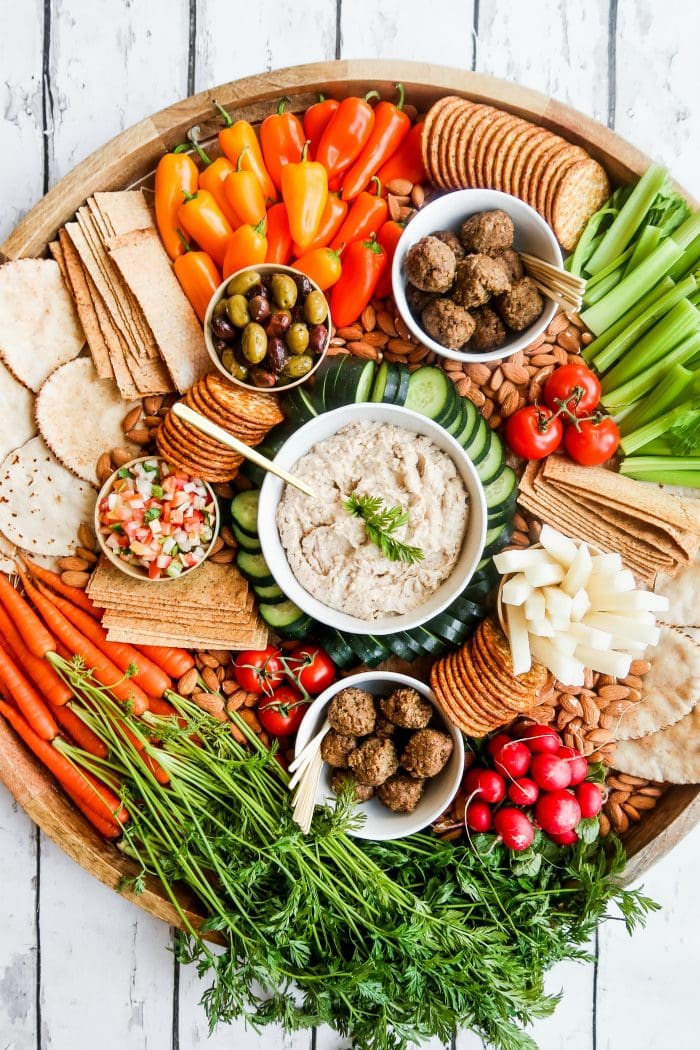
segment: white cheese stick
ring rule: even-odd
[[[562,581],[561,589],[571,597],[581,589],[586,587],[590,580],[592,568],[591,556],[587,545],[582,544],[578,549],[575,557]]]
[[[503,602],[509,605],[518,606],[522,605],[529,597],[532,593],[533,589],[531,585],[527,580],[523,572],[514,575],[504,583],[502,591],[502,598]]]
[[[589,612],[582,622],[589,626],[608,632],[618,637],[647,645],[657,645],[660,631],[655,625],[653,614],[641,612],[636,614],[634,619],[615,614],[598,612]],[[651,616],[651,623],[647,618]]]
[[[523,571],[534,566],[551,564],[551,558],[545,550],[531,549],[502,551],[493,557],[493,563],[500,574],[504,575]]]
[[[630,569],[623,569],[614,576],[614,588],[615,592],[620,593],[636,590],[636,582]]]
[[[524,611],[521,606],[508,605],[506,609],[506,619],[508,635],[510,644],[513,669],[515,675],[523,674],[531,669],[532,663],[528,632]]]
[[[621,557],[618,553],[605,553],[592,556],[592,570],[594,574],[609,577],[617,572],[621,571],[623,567]]]
[[[547,586],[561,582],[564,576],[564,570],[562,566],[557,563],[548,561],[546,562],[539,562],[530,566],[526,566],[524,570],[527,580],[533,588]]]
[[[542,527],[539,539],[540,544],[549,552],[552,557],[566,569],[570,566],[577,553],[577,546],[574,541],[545,523]]]
[[[544,596],[541,590],[534,590],[530,596],[526,599],[525,606],[525,615],[528,620],[536,620],[543,619],[545,615],[545,601]]]
[[[605,611],[627,613],[634,613],[640,611],[649,611],[657,613],[667,611],[670,603],[666,597],[644,590],[634,590],[620,593],[616,592],[612,593],[605,598],[600,599],[596,607],[596,611]]]
[[[528,620],[528,628],[531,633],[538,637],[554,638],[555,634],[555,630],[546,614],[543,617],[532,620]]]
[[[613,648],[613,637],[610,633],[603,631],[584,623],[573,621],[569,627],[569,633],[578,643],[586,645],[598,650],[607,650]]]
[[[582,686],[584,682],[584,664],[574,657],[565,655],[555,648],[551,640],[531,637],[530,642],[531,651],[535,659],[546,666],[562,684],[572,686]]]
[[[630,654],[617,652],[611,650],[604,652],[585,645],[577,645],[574,656],[581,661],[582,665],[598,672],[618,678],[624,678],[629,674],[632,658]]]
[[[567,624],[571,618],[572,598],[567,594],[558,586],[549,586],[543,588],[546,609],[551,615],[551,616],[563,621]]]
[[[591,605],[587,591],[583,587],[572,597],[571,614],[571,621],[578,621],[582,619],[588,611]]]

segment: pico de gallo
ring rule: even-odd
[[[191,477],[155,457],[124,466],[118,472],[109,492],[101,498],[99,505],[100,532],[104,543],[120,560],[142,569],[149,579],[175,578],[199,565],[204,559],[215,534],[216,522],[216,504],[211,492],[202,480]]]

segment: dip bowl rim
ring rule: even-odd
[[[347,832],[350,836],[366,840],[387,841],[402,838],[426,828],[446,810],[458,792],[464,772],[465,745],[463,735],[441,708],[434,693],[428,684],[410,675],[393,671],[374,670],[351,675],[337,680],[313,701],[306,712],[298,730],[295,745],[295,758],[325,722],[324,711],[337,693],[346,688],[367,688],[376,684],[381,691],[374,695],[382,695],[401,687],[412,687],[432,703],[443,726],[453,740],[453,751],[445,766],[429,783],[426,793],[412,813],[396,813],[373,798],[367,803],[358,803],[358,811],[367,817],[358,829]],[[327,768],[325,762],[316,793],[316,804],[335,805],[335,797],[329,784],[324,784],[324,774]],[[439,787],[443,789],[438,793],[434,790]]]
[[[418,413],[399,405],[366,402],[344,406],[322,414],[307,422],[290,436],[274,457],[275,464],[293,472],[294,464],[315,445],[332,436],[343,427],[359,420],[395,425],[428,438],[451,458],[463,481],[469,497],[469,516],[460,554],[452,572],[424,603],[407,613],[375,620],[366,620],[332,608],[308,592],[296,579],[281,541],[276,521],[276,512],[285,488],[285,482],[268,472],[260,490],[258,513],[258,532],[263,556],[278,586],[302,611],[323,625],[352,634],[381,636],[417,628],[445,610],[467,587],[482,557],[487,527],[487,511],[483,487],[475,467],[460,444],[438,424]]]

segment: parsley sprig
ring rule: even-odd
[[[400,527],[408,523],[409,513],[398,506],[387,508],[380,497],[352,494],[344,502],[345,507],[350,513],[363,518],[368,537],[382,552],[389,560],[405,562],[411,564],[421,561],[425,556],[422,548],[405,544],[393,535]]]

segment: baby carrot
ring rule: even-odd
[[[107,758],[108,750],[104,743],[69,706],[58,706],[50,705],[50,709],[54,717],[63,730],[67,733],[74,743],[84,750],[100,758]]]
[[[0,644],[0,677],[16,704],[18,709],[31,727],[43,740],[50,741],[58,734],[58,726],[48,709],[43,699],[12,661],[6,650]]]
[[[152,660],[173,678],[179,678],[194,666],[194,657],[186,650],[177,648],[145,645],[139,645],[137,648]]]
[[[66,597],[94,618],[99,619],[102,611],[97,607],[83,590],[65,584],[60,575],[33,562],[24,555],[23,560],[27,564],[30,575],[48,585],[53,591]]]
[[[29,604],[12,585],[4,574],[0,572],[0,601],[11,618],[22,637],[27,647],[36,657],[40,658],[54,649],[54,640]]]
[[[30,679],[51,705],[62,705],[72,699],[73,694],[69,687],[60,677],[51,665],[44,659],[39,658],[30,653],[9,617],[2,606],[0,606],[0,640],[3,638],[12,655],[24,670]]]
[[[82,798],[63,784],[62,788],[75,805],[102,836],[110,840],[114,840],[120,837],[122,833],[119,824],[113,821],[109,815],[104,815],[90,808]]]

